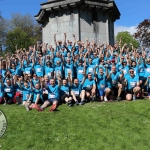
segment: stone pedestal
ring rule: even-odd
[[[64,37],[64,33],[67,33],[67,39],[74,41],[73,40],[72,34],[75,34],[77,40],[85,41],[85,38],[88,38],[91,42],[95,39],[99,40],[100,38],[102,42],[103,42],[107,41],[108,43],[113,44],[114,44],[114,24],[115,20],[120,18],[120,13],[114,1],[106,0],[49,0],[48,2],[41,4],[41,9],[38,14],[38,15],[35,16],[36,20],[41,24],[42,24],[43,30],[43,42],[48,43],[53,45],[54,43],[54,39],[53,41],[54,34],[56,34],[56,38],[62,41]]]

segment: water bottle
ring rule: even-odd
[[[135,95],[133,95],[133,101],[137,100],[136,99]]]

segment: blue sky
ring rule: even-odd
[[[115,22],[115,31],[116,33],[123,30],[127,30],[132,33],[134,33],[135,29],[136,26],[142,21],[146,18],[150,18],[150,0],[115,0],[116,3],[119,9],[121,14],[121,18]],[[0,0],[0,11],[2,12],[2,16],[5,18],[10,18],[12,12],[13,13],[20,12],[21,14],[25,14],[28,13],[34,16],[35,15],[37,14],[40,9],[40,3],[46,2],[48,0]]]

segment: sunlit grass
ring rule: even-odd
[[[15,106],[17,105],[6,106],[0,105],[1,110],[6,114],[8,122],[8,126],[7,130],[5,134],[0,140],[1,149],[6,150],[51,150],[49,149],[58,150],[123,150],[125,149],[130,150],[134,149],[139,150],[149,150],[150,146],[150,101],[148,100],[140,100],[133,102],[125,102],[103,103],[90,103],[83,106],[75,106],[70,108],[66,105],[59,106],[58,111],[54,112],[49,112],[47,108],[44,112],[38,112],[34,110],[27,112],[23,106]]]

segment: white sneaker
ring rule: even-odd
[[[25,104],[26,111],[29,111],[29,108],[27,104]]]
[[[105,102],[108,101],[107,97],[105,96],[104,95],[104,100]]]

